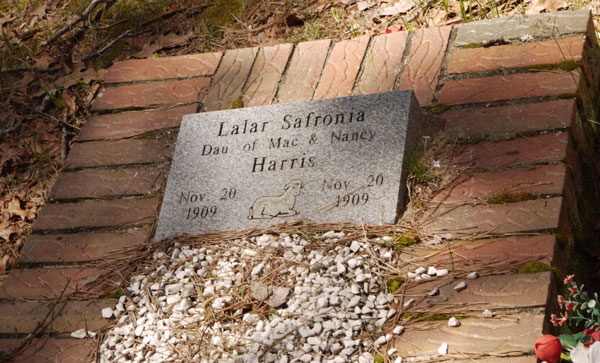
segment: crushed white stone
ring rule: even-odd
[[[459,291],[460,291],[464,290],[467,286],[465,282],[463,281],[459,282],[454,288],[454,290]]]
[[[491,318],[495,316],[496,314],[488,309],[485,309],[483,313],[482,312],[483,317],[487,318]]]
[[[383,274],[377,258],[389,258],[394,250],[380,241],[354,241],[348,246],[333,244],[345,234],[331,231],[315,238],[318,243],[310,243],[297,235],[263,235],[259,237],[225,242],[205,247],[176,246],[170,252],[155,252],[152,263],[156,268],[132,277],[127,288],[131,300],[123,296],[113,308],[102,309],[102,317],[109,318],[121,314],[115,326],[106,332],[100,350],[100,362],[173,362],[184,361],[207,362],[314,362],[373,362],[377,347],[387,344],[393,337],[381,328],[398,312],[389,305],[395,301],[379,277]],[[261,303],[272,305],[268,314],[257,314],[251,308]],[[401,334],[405,327],[397,326],[392,333]],[[214,319],[220,316],[231,316],[231,319]],[[86,332],[73,332],[79,337]],[[401,362],[403,358],[397,357],[394,362]],[[429,271],[422,267],[421,275]],[[415,303],[413,298],[404,305]]]
[[[438,349],[439,350],[437,350],[440,355],[446,355],[448,352],[448,344],[446,343],[442,343]]]
[[[468,277],[466,278],[473,280],[479,278],[479,274],[476,272],[472,272],[466,276]]]
[[[451,317],[448,321],[448,326],[451,327],[457,327],[461,325],[460,321],[456,318],[455,317]]]

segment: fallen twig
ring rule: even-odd
[[[66,33],[71,30],[79,23],[85,20],[99,5],[108,1],[109,0],[93,0],[90,4],[86,9],[78,18],[66,25],[50,38],[45,42],[41,45],[44,46],[48,45],[56,41],[60,37]]]

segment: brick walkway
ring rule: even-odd
[[[534,339],[551,328],[546,314],[555,308],[555,288],[550,271],[524,275],[515,272],[526,263],[540,261],[563,270],[573,261],[560,259],[582,232],[580,215],[585,215],[585,188],[586,168],[579,164],[588,144],[588,124],[583,122],[589,91],[597,92],[599,70],[597,42],[588,11],[577,11],[474,23],[353,39],[336,43],[329,40],[244,49],[216,53],[120,62],[111,68],[92,108],[98,113],[87,122],[71,150],[48,202],[35,222],[34,231],[23,248],[20,269],[11,270],[0,291],[0,350],[9,351],[44,321],[49,338],[34,339],[16,361],[87,362],[96,346],[90,341],[70,339],[68,333],[84,327],[94,332],[107,324],[99,310],[115,304],[110,300],[91,300],[78,290],[78,298],[53,306],[68,280],[65,297],[103,273],[86,262],[98,261],[120,250],[145,244],[151,236],[181,115],[202,111],[228,109],[241,98],[249,106],[373,93],[401,89],[414,89],[421,106],[451,105],[442,115],[447,133],[458,138],[474,137],[481,142],[463,144],[455,149],[454,162],[474,169],[440,194],[423,222],[429,233],[511,235],[470,241],[455,248],[454,262],[475,269],[491,263],[507,263],[513,268],[504,275],[486,276],[474,281],[464,293],[446,293],[452,303],[464,303],[466,316],[470,303],[477,302],[477,309],[501,310],[502,319],[490,320],[474,317],[464,319],[460,328],[448,329],[444,321],[423,324],[422,329],[409,329],[396,344],[403,357],[438,348],[440,340],[449,343],[450,353],[485,353],[493,356],[476,362],[537,362],[532,352]],[[535,199],[503,204],[486,204],[485,199],[502,191],[531,193]],[[450,265],[448,254],[431,256],[437,266]],[[514,44],[480,47],[500,36]],[[399,257],[407,261],[420,253],[418,248]],[[513,137],[495,143],[493,135],[507,133]],[[535,39],[524,44],[518,40],[527,33]],[[425,302],[417,302],[416,311],[427,311]]]

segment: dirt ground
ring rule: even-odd
[[[118,60],[199,53],[243,47],[330,38],[338,40],[364,35],[381,34],[393,25],[398,30],[408,30],[523,14],[590,8],[598,21],[600,3],[589,0],[536,0],[528,1],[506,0],[373,0],[367,1],[343,0],[100,0],[3,0],[0,7],[0,274],[16,265],[20,251],[39,209],[44,203],[67,154],[70,144],[89,115],[89,106],[100,86],[107,67]]]

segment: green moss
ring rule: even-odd
[[[467,44],[460,47],[466,49],[478,48],[482,48],[483,46],[483,44],[481,43],[471,43]]]
[[[492,135],[487,137],[487,141],[492,142],[497,142],[511,140],[516,138],[518,134],[514,133],[504,133],[502,134],[498,134]]]
[[[518,269],[518,273],[521,274],[527,274],[543,272],[548,271],[556,271],[556,269],[543,263],[539,262],[531,262],[524,265]]]
[[[391,293],[395,292],[404,282],[405,281],[403,278],[399,277],[398,278],[387,280],[386,279],[386,284],[388,287]]]
[[[433,314],[418,314],[414,317],[413,321],[446,321],[450,319],[451,317],[455,317],[457,320],[461,320],[467,318],[467,316],[465,315],[455,315]],[[413,317],[413,315],[411,314],[403,314],[402,318],[407,319]]]
[[[243,96],[244,95],[239,95],[232,103],[230,107],[230,109],[237,109],[242,108],[244,107]]]
[[[526,72],[539,72],[556,70],[571,71],[576,69],[580,67],[580,65],[578,62],[571,60],[566,60],[559,63],[551,64],[540,64],[528,67]]]
[[[458,143],[464,145],[479,143],[480,142],[488,140],[486,136],[469,136],[467,137],[462,137],[458,139]]]
[[[433,114],[438,115],[443,113],[449,109],[449,106],[445,104],[434,104],[436,105],[428,106],[427,106],[424,108],[426,112]]]
[[[123,290],[116,290],[116,291],[112,293],[105,296],[105,299],[113,299],[117,300],[118,299],[125,294],[121,291]]]
[[[518,202],[536,199],[537,197],[531,193],[525,192],[510,193],[508,192],[501,192],[491,197],[486,199],[486,203],[491,204],[501,204]]]
[[[575,98],[578,96],[574,93],[564,93],[557,95],[556,98],[561,99],[568,99]]]
[[[137,136],[136,138],[139,139],[153,139],[157,138],[158,134],[158,132],[156,131],[150,131],[146,132]]]
[[[201,17],[203,19],[209,24],[222,27],[229,27],[236,22],[235,18],[240,19],[243,11],[243,0],[213,0],[211,6],[210,6],[202,12]],[[256,1],[252,1],[253,4]]]
[[[381,356],[375,356],[374,359],[374,363],[384,363],[385,361],[383,357]]]
[[[411,233],[406,233],[396,238],[391,242],[394,246],[397,251],[401,252],[403,248],[412,245],[416,244],[421,241],[420,240],[418,236]]]

